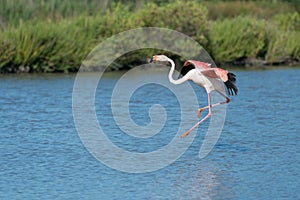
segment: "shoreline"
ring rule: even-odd
[[[292,69],[296,69],[300,68],[300,63],[294,64],[283,64],[269,65],[271,64],[265,65],[255,65],[247,66],[232,64],[227,63],[225,64],[217,64],[217,67],[232,71],[245,71],[266,70],[277,70]],[[22,71],[14,72],[0,72],[0,76],[11,75],[41,75],[45,74],[46,75],[55,74],[59,75],[68,74],[74,74],[78,73],[78,70],[69,72],[26,72]],[[116,73],[120,73],[128,71],[134,68],[133,66],[133,68],[129,68],[117,70],[107,70],[103,73],[106,74],[111,73],[115,74]],[[148,70],[158,70],[162,71],[160,67],[155,68],[155,66]],[[82,73],[90,73],[97,72],[97,70],[93,70],[95,71],[86,71]]]
[[[233,68],[250,69],[265,69],[281,67],[299,67],[300,65],[300,61],[294,60],[286,60],[279,62],[268,63],[267,61],[260,59],[255,59],[245,58],[247,59],[242,59],[234,61],[221,63],[217,63],[217,66],[222,66],[225,68]]]
[[[300,61],[296,60],[287,60],[280,62],[269,63],[263,59],[249,58],[245,58],[237,60],[228,62],[215,62],[218,67],[225,69],[252,70],[263,70],[283,68],[296,68],[300,67]],[[12,65],[13,66],[7,66],[0,69],[0,74],[53,74],[51,73],[58,74],[70,74],[79,72],[80,67],[72,67],[73,71],[44,71],[46,72],[40,71],[34,71],[32,67],[28,66],[21,66],[17,67]],[[105,72],[118,72],[127,71],[137,66],[142,65],[147,63],[142,62],[137,62],[130,65],[123,64],[120,68],[110,68],[109,66]],[[178,66],[182,66],[184,64],[180,62],[176,62]],[[91,69],[87,72],[94,72],[98,70]]]

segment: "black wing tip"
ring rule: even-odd
[[[228,80],[225,83],[226,86],[228,90],[229,95],[233,95],[231,96],[237,95],[238,91],[238,90],[235,84],[236,80],[236,75],[230,72],[226,75],[228,76]]]

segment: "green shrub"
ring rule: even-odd
[[[101,26],[100,29],[100,35],[105,38],[109,37],[113,35],[130,29],[138,27],[143,25],[143,24],[136,20],[136,14],[132,12],[130,12],[129,7],[123,4],[118,3],[112,5],[112,9],[105,12],[105,14],[101,16],[100,21]]]
[[[159,6],[155,4],[150,4],[144,9],[138,12],[138,20],[142,21],[143,26],[152,27],[162,27],[172,29],[183,33],[191,37],[203,45],[207,44],[208,23],[207,16],[207,8],[202,4],[200,4],[194,1],[175,1],[175,2],[168,4],[165,6]]]
[[[300,16],[298,12],[294,12],[294,13],[281,14],[277,15],[274,17],[274,21],[277,26],[277,28],[282,30],[289,31],[300,31]]]
[[[280,30],[274,30],[273,28],[273,32],[269,33],[269,40],[268,47],[265,59],[269,63],[281,63],[291,59],[295,59],[300,60],[300,36],[299,38],[300,32],[298,31],[294,31],[288,32]]]
[[[274,22],[270,24],[268,31],[268,45],[267,52],[265,58],[267,62],[272,63],[277,63],[284,62],[289,59],[296,60],[300,60],[300,17],[299,13],[295,12],[296,13],[279,14],[274,17]]]
[[[209,48],[211,53],[217,61],[222,62],[228,62],[236,60],[242,58],[254,58],[258,57],[261,52],[264,48],[265,42],[265,28],[266,22],[263,20],[258,20],[254,18],[248,17],[243,17],[239,16],[239,17],[232,19],[221,20],[212,22],[211,27],[209,34],[210,43]]]

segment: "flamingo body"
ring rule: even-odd
[[[186,75],[186,77],[187,79],[192,81],[196,84],[200,86],[205,88],[206,92],[209,93],[214,90],[221,91],[222,91],[224,84],[221,80],[212,77],[215,75],[206,74],[202,72],[206,72],[206,70],[197,68],[198,69],[193,69],[189,71]]]

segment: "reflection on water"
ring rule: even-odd
[[[207,200],[216,199],[220,199],[221,196],[223,200],[224,199],[231,199],[235,197],[233,189],[233,185],[234,179],[233,177],[228,177],[224,180],[224,172],[219,168],[217,163],[208,162],[196,160],[184,160],[186,165],[190,163],[194,166],[192,169],[188,166],[184,168],[184,167],[179,171],[177,171],[177,175],[175,175],[174,188],[175,190],[180,191],[177,197],[184,196],[188,197],[192,199],[203,199]],[[173,197],[176,199],[176,196]]]
[[[300,151],[298,147],[300,139],[298,118],[300,117],[299,102],[300,91],[298,87],[300,72],[299,68],[286,70],[254,71],[236,71],[240,93],[227,107],[226,122],[218,143],[205,159],[199,159],[199,149],[203,142],[209,122],[202,124],[195,133],[193,143],[177,161],[162,169],[150,173],[134,174],[126,173],[111,169],[94,158],[82,144],[74,126],[72,112],[72,91],[75,75],[66,75],[0,76],[0,121],[0,151],[1,155],[0,164],[0,199],[214,199],[300,199],[299,186]],[[163,131],[150,138],[135,138],[123,133],[115,124],[113,118],[101,115],[110,112],[109,103],[98,94],[96,108],[98,118],[109,133],[108,137],[119,147],[138,152],[149,152],[168,144],[177,132],[180,118],[177,103],[169,91],[151,85],[143,88],[134,95],[130,106],[132,118],[137,124],[146,125],[149,121],[148,109],[152,102],[161,104],[166,108],[167,118],[167,126]],[[114,76],[109,76],[102,80],[106,88],[103,95],[109,97],[110,88],[118,78]],[[200,105],[206,105],[206,94],[200,89],[196,88]],[[152,93],[156,89],[165,94],[158,97]],[[196,109],[191,108],[191,118],[196,115]],[[151,88],[151,92],[144,91]]]

